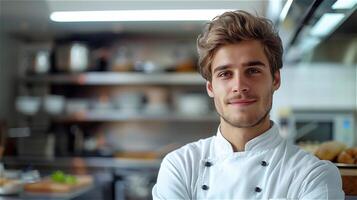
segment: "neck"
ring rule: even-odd
[[[241,128],[235,127],[221,119],[220,127],[220,131],[221,131],[223,137],[230,142],[233,148],[233,151],[236,152],[244,151],[246,143],[252,139],[262,134],[267,131],[271,127],[271,123],[269,117],[267,116],[265,120],[253,127]]]

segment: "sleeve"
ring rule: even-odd
[[[158,176],[157,181],[152,191],[152,195],[154,200],[159,199],[191,199],[186,186],[185,181],[186,176],[183,169],[182,165],[178,164],[175,165],[174,159],[168,155],[163,160],[161,164]]]
[[[326,200],[331,199],[335,200],[340,199],[345,199],[344,193],[342,189],[342,183],[341,176],[337,168],[331,162],[327,161],[323,161],[323,165],[314,166],[313,170],[309,173],[306,179],[304,180],[302,189],[300,195],[300,199],[306,200],[317,199]]]

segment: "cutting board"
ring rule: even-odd
[[[92,176],[86,175],[76,175],[77,182],[74,184],[72,184],[58,183],[51,180],[50,177],[45,178],[40,181],[34,183],[30,183],[25,185],[24,188],[26,192],[37,193],[68,193],[82,188],[90,185],[94,182]]]

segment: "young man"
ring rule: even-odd
[[[296,146],[290,144],[280,137],[277,125],[269,119],[273,94],[280,86],[280,70],[282,66],[282,57],[283,51],[280,38],[269,20],[255,16],[243,11],[237,11],[225,13],[216,18],[207,25],[204,33],[199,36],[198,45],[200,73],[207,81],[206,86],[208,95],[214,99],[215,106],[220,118],[220,125],[215,136],[186,145],[168,154],[162,162],[157,181],[152,192],[154,199],[278,199],[344,199],[340,175],[337,168],[330,162],[320,160],[312,155],[301,150]]]

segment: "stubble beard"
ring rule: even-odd
[[[271,108],[272,108],[272,95],[271,93],[270,99],[270,103],[267,110],[266,110],[264,114],[259,117],[251,123],[247,124],[243,122],[235,121],[231,120],[227,117],[226,117],[221,113],[217,112],[221,118],[222,119],[227,123],[232,126],[238,128],[251,128],[256,126],[264,122],[265,119],[269,116]]]

